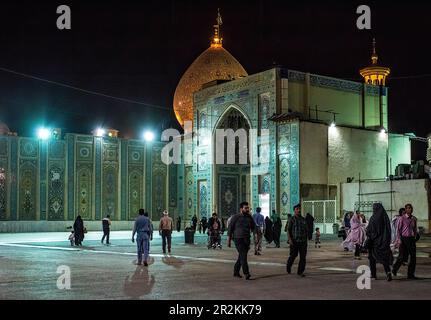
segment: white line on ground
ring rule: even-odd
[[[107,251],[103,250],[91,250],[83,248],[71,247],[67,247],[45,246],[25,244],[11,243],[0,243],[0,246],[14,247],[29,248],[44,249],[48,250],[69,251],[76,251],[97,254],[119,255],[128,256],[136,256],[136,253],[128,252]],[[172,258],[186,260],[206,262],[210,262],[223,263],[230,264],[235,263],[235,260],[197,257],[175,255],[155,254],[151,254],[151,257],[156,258]],[[284,267],[287,266],[283,263],[262,262],[250,261],[248,264],[258,266]],[[352,269],[345,268],[327,267],[319,267],[315,269],[330,271],[335,271],[346,272],[350,273],[355,271]]]
[[[62,247],[48,246],[30,245],[26,244],[6,243],[0,243],[0,246],[18,247],[27,248],[32,248],[52,250],[67,251],[76,251],[92,253],[99,254],[122,255],[131,256],[136,256],[136,253],[126,252],[121,252],[98,250],[90,250],[82,248],[72,248]],[[151,254],[151,257],[156,257],[160,258],[169,257],[186,260],[190,260],[208,262],[230,263],[229,264],[236,262],[234,260],[222,259],[209,258],[197,257],[183,256],[173,255],[155,254]],[[281,263],[261,262],[248,262],[252,265],[273,266],[284,266],[286,265]]]

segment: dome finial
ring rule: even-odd
[[[211,47],[216,47],[214,48],[221,47],[222,47],[222,39],[220,30],[221,28],[222,22],[223,24],[220,12],[220,10],[218,7],[218,13],[217,20],[216,18],[217,24],[212,26],[214,27],[214,35],[213,39],[211,43]]]
[[[375,65],[376,65],[378,60],[378,56],[376,52],[376,41],[374,37],[373,39],[373,53],[371,57],[372,60],[372,64]]]
[[[382,66],[377,64],[378,56],[376,50],[376,41],[374,37],[372,43],[373,47],[373,51],[371,56],[372,64],[360,70],[360,74],[364,79],[366,84],[373,85],[380,85],[385,86],[385,82],[390,73],[390,68]]]

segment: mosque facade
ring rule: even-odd
[[[185,226],[195,214],[199,219],[214,212],[225,218],[237,212],[239,203],[247,200],[253,208],[262,206],[265,216],[274,210],[285,221],[295,204],[309,200],[340,200],[340,184],[353,177],[365,179],[383,179],[393,173],[398,163],[410,163],[410,141],[408,137],[391,133],[388,123],[388,89],[384,83],[391,70],[377,64],[378,58],[374,43],[371,66],[360,69],[365,81],[361,83],[277,67],[250,76],[240,63],[224,48],[221,33],[222,20],[219,14],[210,47],[195,60],[180,80],[173,99],[175,115],[182,126],[190,122],[194,132],[204,129],[211,134],[205,139],[193,134],[191,151],[194,162],[168,165],[162,161],[161,154],[166,142],[147,142],[111,137],[97,137],[92,135],[70,134],[46,141],[13,135],[4,124],[0,130],[0,231],[29,231],[42,221],[42,229],[61,230],[80,214],[86,221],[98,221],[108,213],[121,226],[130,226],[139,208],[148,209],[154,222],[158,220],[163,210],[167,208],[175,219],[180,216]],[[255,132],[258,146],[262,141],[264,132],[268,133],[267,148],[256,147],[256,154],[265,153],[268,160],[265,170],[253,163],[215,164],[215,132],[219,129],[244,130],[248,133]],[[249,139],[245,150],[235,143],[235,152],[249,154],[253,148]]]

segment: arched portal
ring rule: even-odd
[[[239,203],[251,200],[250,196],[251,192],[249,145],[249,131],[251,126],[249,121],[242,111],[234,106],[230,106],[221,117],[214,128],[213,135],[213,201],[213,206],[220,217],[226,219],[232,215],[238,213]],[[224,134],[223,140],[219,138]]]

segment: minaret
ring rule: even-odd
[[[371,56],[372,64],[369,66],[364,68],[359,71],[361,75],[364,79],[366,84],[378,85],[385,86],[386,77],[390,74],[390,68],[385,67],[378,65],[378,56],[376,52],[376,42],[374,37],[373,40],[373,52]]]
[[[211,47],[216,48],[222,47],[222,43],[223,39],[221,36],[221,31],[222,19],[220,13],[220,9],[218,9],[218,13],[217,20],[216,18],[217,24],[212,26],[214,27],[214,36],[211,42]]]

